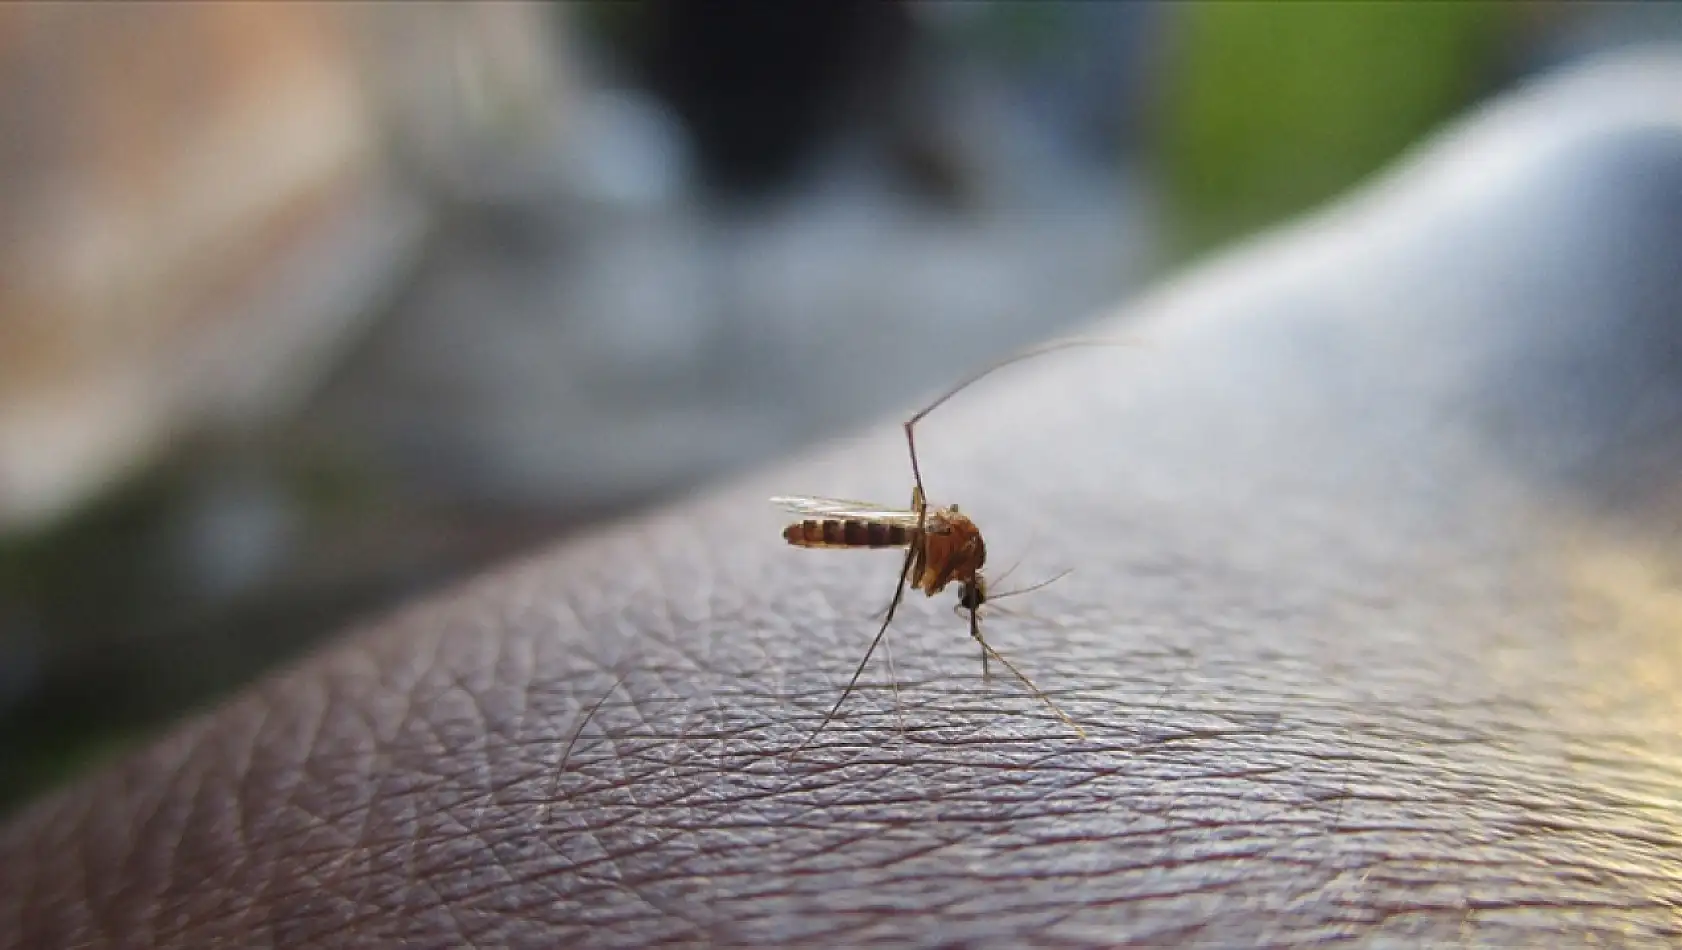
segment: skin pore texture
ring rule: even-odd
[[[1075,572],[985,618],[988,637],[1091,733],[1083,743],[1007,675],[983,683],[973,641],[946,597],[910,596],[890,632],[904,732],[880,656],[836,718],[796,761],[785,758],[835,701],[889,596],[901,553],[792,550],[766,497],[800,492],[903,503],[911,480],[898,420],[679,504],[559,545],[356,631],[121,761],[25,809],[0,830],[0,947],[866,945],[940,946],[1291,945],[1349,937],[1365,945],[1667,946],[1682,935],[1682,310],[1682,63],[1650,55],[1605,63],[1496,102],[1333,209],[1194,271],[1079,335],[1139,338],[1142,348],[1071,350],[1009,367],[941,408],[916,433],[931,505],[958,502],[983,530],[997,571],[1035,542],[1008,587]],[[930,355],[931,392],[958,375]]]

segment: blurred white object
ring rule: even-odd
[[[568,148],[564,154],[569,163],[571,189],[580,197],[630,207],[653,207],[671,203],[686,194],[693,174],[686,133],[672,112],[655,98],[629,90],[604,90],[578,97],[577,110],[568,124]]]

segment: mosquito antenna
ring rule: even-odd
[[[913,545],[908,550],[896,590],[879,630],[840,697],[821,722],[789,755],[790,761],[809,745],[834,717],[851,693],[878,645],[883,642],[895,612],[903,598],[906,582],[911,570],[917,547]]]
[[[1017,617],[1034,617],[1035,615],[1000,606],[996,603],[999,599],[1016,596],[1040,590],[1069,575],[1074,570],[1070,568],[1060,572],[1048,579],[1026,587],[994,595],[989,595],[983,607],[990,612]],[[953,612],[962,618],[966,607],[962,602],[952,604]]]
[[[977,612],[972,609],[970,615],[972,637],[980,644],[985,654],[999,661],[1029,689],[1032,694],[1046,704],[1054,714],[1073,730],[1081,740],[1088,738],[1086,731],[1062,710],[1058,705],[1011,662],[985,641],[980,632],[980,621]]]
[[[1044,623],[1048,621],[1042,616],[1036,613],[995,604],[990,600],[983,609],[990,615],[1000,615],[1014,618],[1034,620]],[[966,608],[961,604],[954,604],[954,613],[962,619]]]
[[[1005,607],[995,606],[989,601],[985,608],[990,613],[996,613],[1008,616],[1024,616],[1018,612]],[[952,605],[953,613],[962,619],[966,616],[967,609],[963,603],[956,603]]]
[[[1004,572],[993,579],[991,583],[1000,583],[1023,564],[1037,539],[1039,525],[1035,524],[1031,528],[1029,539],[1023,550],[1022,555],[1008,568]]]
[[[1009,597],[1013,597],[1043,589],[1072,573],[1073,567],[1062,571],[1045,580],[1026,587],[997,594],[989,594],[988,603]]]

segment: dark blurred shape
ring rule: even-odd
[[[839,0],[811,4],[758,0],[728,0],[707,4],[649,0],[637,6],[641,36],[633,55],[650,88],[671,103],[690,130],[705,177],[724,191],[739,194],[760,192],[788,183],[835,135],[837,126],[892,112],[895,90],[905,76],[915,27],[904,3],[893,0]]]

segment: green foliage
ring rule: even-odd
[[[1177,253],[1188,253],[1324,201],[1365,177],[1474,98],[1510,8],[1499,2],[1209,3],[1183,6],[1159,143],[1160,171],[1175,216]]]

